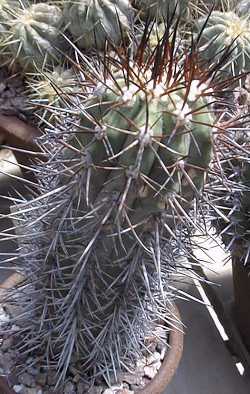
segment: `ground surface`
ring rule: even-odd
[[[214,322],[206,306],[195,302],[180,302],[179,306],[185,327],[185,337],[183,357],[177,372],[170,385],[164,394],[250,394],[250,377],[245,375],[241,376],[236,366],[233,358],[214,323]],[[225,255],[222,248],[218,247],[213,243],[206,243],[208,256],[199,251],[199,257],[209,263],[205,265],[213,270],[205,269],[209,279],[217,284],[216,291],[225,306],[233,301],[233,289],[230,263],[224,264]],[[197,297],[202,299],[196,287],[191,284],[186,284],[185,290]]]

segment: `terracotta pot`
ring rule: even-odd
[[[174,375],[177,369],[182,356],[183,349],[184,335],[182,329],[181,324],[176,329],[171,330],[169,337],[169,342],[170,348],[169,348],[162,364],[155,378],[143,389],[136,391],[136,394],[161,394],[165,391],[167,387]],[[12,274],[0,287],[3,295],[4,289],[8,289],[16,286],[22,280],[22,276],[19,274]],[[9,386],[6,378],[0,376],[0,394],[16,394]],[[176,319],[180,320],[180,316],[178,308],[174,304],[172,307],[172,311],[176,318]]]
[[[41,136],[41,131],[28,123],[23,121],[15,116],[7,116],[0,114],[0,143],[8,146],[15,156],[18,163],[21,166],[23,175],[26,178],[30,181],[36,183],[36,179],[33,173],[29,168],[40,151],[40,149],[36,143],[36,138]]]
[[[234,303],[233,312],[236,324],[240,333],[242,340],[244,344],[250,353],[250,268],[244,267],[242,262],[238,256],[232,256],[233,272],[234,294]]]
[[[170,349],[168,350],[163,362],[156,376],[144,389],[136,391],[136,394],[161,394],[165,391],[167,387],[174,375],[177,369],[182,356],[183,349],[184,335],[181,327],[174,329],[170,332],[169,341]],[[180,320],[180,314],[175,304],[173,307],[173,312],[177,319]]]

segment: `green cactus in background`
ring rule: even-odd
[[[250,227],[249,223],[250,219],[250,161],[249,161],[245,163],[243,172],[242,173],[242,182],[244,186],[245,190],[242,195],[241,204],[241,213],[242,219],[241,223],[239,223],[244,230],[243,238],[244,242],[243,246],[245,250],[244,256],[242,256],[244,263],[249,265],[250,263]],[[248,147],[250,153],[250,141]]]
[[[72,1],[65,2],[64,15],[68,28],[79,48],[86,49],[95,49],[103,50],[105,46],[105,42],[108,40],[114,45],[119,45],[131,28],[132,8],[128,0],[80,0],[76,2]]]
[[[200,31],[204,27],[199,45],[200,47],[200,54],[204,60],[215,59],[215,61],[219,59],[225,48],[228,48],[228,52],[231,55],[227,57],[227,61],[223,68],[229,72],[233,72],[234,75],[249,71],[250,67],[250,45],[249,41],[250,31],[250,15],[248,14],[241,16],[232,11],[225,12],[213,11],[207,21],[207,16],[200,18],[197,23],[197,30]]]
[[[7,33],[9,28],[8,26],[8,22],[11,18],[11,14],[10,13],[15,9],[19,7],[19,3],[14,1],[1,0],[0,3],[0,47],[5,49],[2,51],[0,51],[0,56],[1,66],[3,66],[6,64],[10,63],[12,59],[12,55],[8,48],[6,48],[4,44],[5,44],[6,37],[8,37]]]
[[[250,164],[249,160],[250,146],[249,141],[241,147],[248,153],[248,157],[241,157],[240,160],[235,159],[233,160],[228,159],[228,167],[225,166],[225,173],[227,173],[228,179],[234,180],[234,189],[223,190],[219,197],[220,199],[220,210],[223,211],[227,221],[223,220],[220,216],[216,216],[213,222],[216,228],[219,232],[226,247],[231,252],[233,257],[237,257],[238,261],[240,260],[243,265],[249,267],[250,263],[250,227],[249,223],[250,219]]]
[[[81,95],[82,91],[80,82],[72,68],[68,68],[60,66],[56,66],[50,70],[42,72],[30,73],[26,74],[26,84],[28,88],[29,98],[31,103],[36,109],[36,114],[42,122],[44,120],[48,121],[52,124],[54,115],[53,113],[53,109],[63,107],[67,101],[73,102],[73,96],[76,94]]]
[[[221,185],[218,189],[218,183],[210,184],[209,187],[217,197],[220,208],[224,213],[224,215],[227,219],[226,221],[216,215],[214,221],[215,226],[222,236],[222,239],[227,248],[231,251],[233,256],[237,256],[240,261],[245,265],[250,265],[250,142],[249,133],[250,119],[249,115],[250,101],[250,80],[249,77],[245,80],[246,88],[240,88],[236,94],[236,106],[239,116],[243,117],[244,121],[242,126],[240,119],[228,130],[232,135],[232,139],[234,142],[234,156],[228,149],[223,152],[223,159],[222,161],[226,177],[231,182],[225,186]]]
[[[134,7],[140,11],[139,15],[143,19],[149,17],[150,19],[167,20],[167,18],[171,17],[174,13],[178,14],[181,10],[180,7],[181,3],[183,5],[184,0],[134,0],[133,3]]]
[[[17,8],[9,10],[9,17],[6,21],[6,29],[5,49],[11,51],[13,57],[12,62],[18,61],[24,69],[37,67],[42,68],[49,64],[58,63],[61,58],[60,50],[65,50],[65,43],[61,35],[61,30],[63,26],[63,16],[62,12],[58,6],[44,3],[38,3],[30,5],[26,5],[26,3],[19,3]]]
[[[5,24],[8,20],[10,17],[10,11],[14,9],[12,8],[18,6],[18,2],[13,1],[9,0],[1,0],[0,3],[0,24]]]

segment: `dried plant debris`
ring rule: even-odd
[[[11,75],[10,71],[6,67],[2,67],[0,70],[0,115],[13,115],[18,117],[22,119],[26,119],[29,111],[28,101],[27,96],[25,92],[24,82],[22,76],[18,74]]]

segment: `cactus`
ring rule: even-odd
[[[73,101],[73,94],[81,95],[81,86],[75,72],[70,68],[60,66],[56,66],[50,70],[42,72],[30,73],[26,75],[26,84],[28,88],[30,102],[31,102],[34,108],[36,108],[35,113],[42,121],[45,120],[51,124],[52,124],[54,115],[54,108],[62,107],[66,101]]]
[[[176,262],[173,258],[178,250],[188,255],[188,238],[185,233],[192,231],[194,224],[186,212],[200,196],[212,156],[215,119],[211,106],[212,90],[203,74],[198,78],[199,70],[194,53],[188,53],[183,65],[176,51],[169,48],[175,44],[164,36],[164,42],[159,43],[150,62],[141,61],[141,46],[128,64],[126,51],[117,59],[103,57],[103,63],[111,66],[96,71],[84,64],[86,79],[94,84],[88,97],[76,108],[65,102],[64,117],[42,139],[48,160],[37,168],[41,193],[32,200],[16,206],[10,216],[15,220],[19,241],[19,269],[27,277],[20,288],[22,295],[13,298],[21,304],[21,315],[16,321],[23,331],[17,342],[26,354],[35,348],[43,354],[43,348],[50,350],[45,356],[50,368],[57,368],[58,383],[64,381],[69,367],[73,363],[85,378],[96,380],[100,374],[109,379],[109,369],[116,371],[126,365],[131,368],[140,353],[145,333],[151,330],[156,317],[162,317],[171,326],[173,317],[165,311],[175,293],[170,274],[176,270]]]
[[[77,61],[66,59],[78,72],[63,68],[60,50],[64,50],[62,38],[63,18],[59,7],[40,2],[8,13],[2,24],[6,37],[6,45],[26,71],[30,67],[34,73],[26,75],[32,104],[41,108],[37,113],[47,127],[39,141],[46,161],[33,167],[38,179],[33,198],[16,205],[9,216],[14,220],[19,247],[18,254],[8,258],[25,277],[23,283],[8,295],[7,301],[18,306],[20,314],[14,319],[20,330],[16,332],[16,345],[20,354],[31,355],[35,348],[43,363],[57,372],[57,387],[66,380],[69,368],[73,365],[86,380],[98,381],[102,375],[108,382],[123,368],[132,368],[143,351],[145,334],[151,333],[157,319],[167,321],[166,331],[176,322],[167,309],[178,292],[174,286],[173,273],[186,274],[177,257],[190,254],[189,236],[195,228],[197,216],[188,215],[191,208],[199,215],[203,190],[215,151],[215,158],[222,147],[217,148],[216,112],[213,104],[215,92],[223,90],[215,82],[216,70],[203,71],[192,46],[180,52],[176,46],[178,32],[165,25],[175,11],[180,12],[180,3],[162,1],[155,3],[143,0],[135,2],[137,7],[149,11],[149,18],[164,19],[164,23],[153,28],[156,32],[156,40],[145,30],[137,50],[127,51],[124,43],[130,28],[131,7],[127,1],[80,0],[80,3],[68,2],[64,9],[65,23],[79,48],[104,50],[107,38],[113,45],[123,44],[113,56],[99,53],[97,58],[89,60],[74,46]],[[223,14],[213,11],[201,36],[200,55],[212,59],[215,51],[220,52],[234,40],[231,56],[235,74],[249,68],[248,47],[249,20],[230,12]],[[241,199],[241,212],[230,216],[237,222],[237,231],[247,224],[249,209],[249,195],[245,194]],[[247,194],[248,167],[244,171],[244,185]],[[244,240],[249,241],[249,236],[244,227]]]
[[[213,11],[208,19],[205,17],[200,18],[197,23],[197,30],[200,31],[204,27],[200,42],[199,41],[200,49],[200,54],[204,60],[212,59],[214,58],[218,60],[226,47],[228,48],[228,52],[231,56],[227,58],[227,63],[222,67],[230,73],[232,69],[234,75],[240,74],[246,72],[250,69],[250,46],[249,42],[250,28],[250,19],[249,15],[243,16],[238,15],[232,11],[225,12]]]
[[[230,180],[234,182],[230,189],[225,190],[219,195],[220,203],[220,210],[224,212],[226,221],[216,214],[213,222],[215,227],[222,237],[222,240],[228,251],[242,263],[242,265],[250,267],[250,237],[249,233],[250,203],[250,163],[249,161],[250,145],[249,141],[243,145],[245,152],[248,152],[248,157],[244,157],[239,160],[227,160],[230,164],[227,168],[225,164],[225,172]]]
[[[105,46],[105,42],[108,40],[114,45],[118,45],[129,31],[131,22],[132,10],[128,0],[81,0],[77,2],[74,1],[66,2],[64,12],[65,17],[69,30],[78,46],[83,49],[95,49],[103,50]]]
[[[249,132],[250,120],[249,114],[250,104],[250,79],[248,75],[245,82],[245,88],[239,88],[235,95],[235,107],[234,111],[238,114],[240,120],[241,116],[244,120],[243,126],[239,120],[229,130],[232,135],[232,139],[235,145],[233,157],[229,149],[223,152],[223,165],[226,176],[230,181],[230,185],[225,188],[222,184],[219,189],[216,184],[216,188],[210,185],[210,189],[214,191],[215,196],[217,193],[220,206],[227,220],[223,220],[216,215],[214,222],[217,229],[222,235],[223,241],[227,248],[231,251],[233,256],[237,255],[244,265],[250,265],[250,228],[249,224],[250,212],[250,144]],[[218,195],[218,189],[221,192]]]
[[[17,60],[25,69],[37,67],[42,68],[49,64],[57,63],[61,57],[59,50],[65,50],[65,43],[61,36],[61,32],[63,20],[62,12],[58,6],[46,4],[47,3],[37,3],[30,5],[25,5],[16,9],[15,11],[11,10],[9,19],[7,21],[6,26],[7,35],[5,43],[5,47],[11,51],[14,57],[11,62],[13,62]]]

